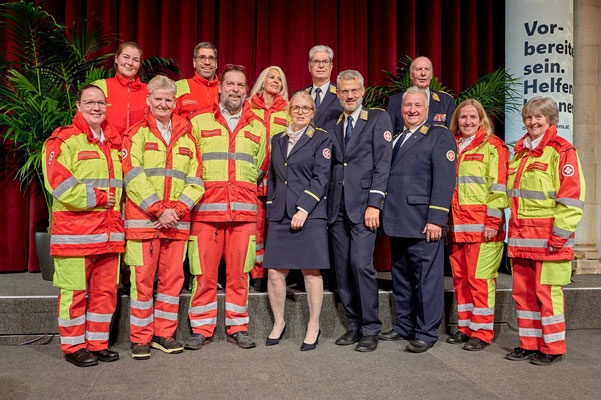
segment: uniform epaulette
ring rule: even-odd
[[[454,98],[450,93],[443,91],[438,91],[439,93],[444,94],[452,98]]]
[[[433,124],[433,126],[439,127],[443,128],[448,129],[445,125],[439,124]]]
[[[338,119],[336,123],[337,126],[341,121],[342,121],[343,117],[344,114],[341,114]]]
[[[376,107],[372,107],[370,108],[368,109],[370,110],[374,110],[385,111],[387,111],[381,108]]]
[[[315,130],[325,132],[323,133],[327,133],[328,132],[324,129],[317,127],[315,127]]]

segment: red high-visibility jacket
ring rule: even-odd
[[[190,79],[183,79],[176,82],[177,91],[176,98],[176,105],[174,113],[185,117],[216,102],[219,94],[219,81],[216,76],[212,82],[200,76],[195,72],[194,77]]]

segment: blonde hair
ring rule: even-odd
[[[522,117],[524,124],[526,119],[527,114],[531,113],[534,114],[539,113],[543,114],[546,118],[549,125],[556,125],[559,120],[559,113],[557,103],[552,99],[548,97],[536,96],[529,100],[524,106],[522,110]]]
[[[485,134],[485,139],[479,147],[481,147],[488,142],[488,141],[493,134],[493,130],[492,125],[482,105],[478,100],[474,99],[467,99],[460,103],[457,107],[453,115],[450,126],[450,130],[456,135],[459,134],[458,120],[461,112],[463,108],[470,105],[476,108],[480,120],[479,127],[484,130]]]
[[[283,71],[280,67],[276,66],[269,66],[262,71],[256,81],[251,90],[250,95],[251,99],[256,93],[262,93],[263,89],[263,85],[270,71],[274,70],[278,71],[281,77],[282,81],[282,86],[279,93],[282,98],[288,103],[288,90],[287,83],[285,75]]]
[[[147,86],[147,88],[149,95],[152,95],[155,90],[162,89],[166,89],[172,92],[174,96],[178,92],[175,84],[172,80],[165,76],[161,75],[157,75],[151,79]]]

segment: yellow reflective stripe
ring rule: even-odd
[[[447,212],[449,212],[449,209],[447,208],[431,205],[428,207],[433,209],[440,210]]]
[[[312,197],[317,201],[319,202],[320,201],[319,197],[318,197],[314,194],[308,190],[304,190],[305,191],[303,192],[308,194]]]

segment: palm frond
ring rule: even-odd
[[[154,76],[159,75],[163,75],[175,81],[181,78],[181,72],[177,63],[173,59],[157,57],[151,57],[143,60],[143,73],[141,79],[145,82],[150,81]]]

